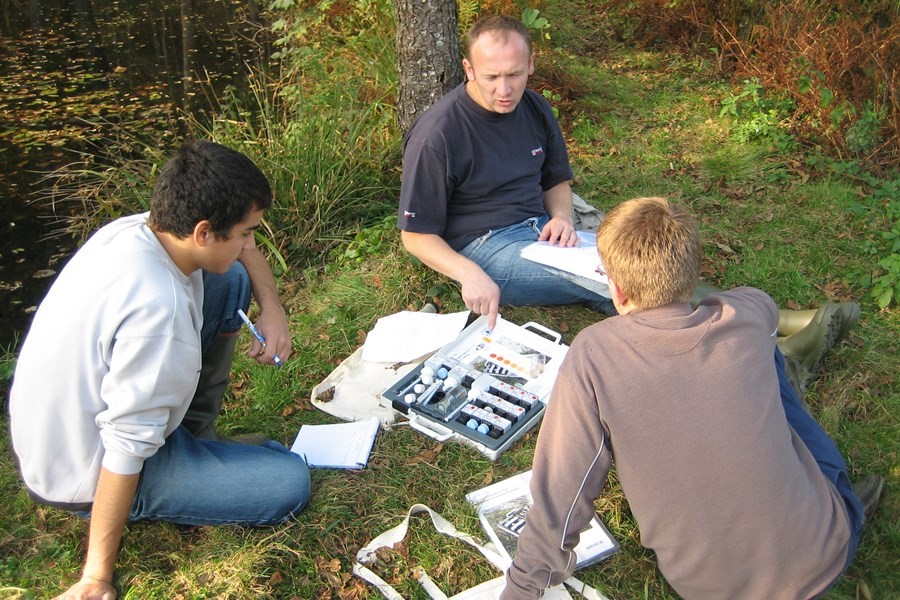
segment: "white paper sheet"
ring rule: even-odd
[[[302,426],[291,448],[292,452],[304,457],[310,467],[346,469],[360,469],[365,468],[381,421],[376,416],[369,419],[347,423]]]
[[[608,279],[604,273],[598,272],[598,269],[602,270],[602,265],[596,249],[596,234],[578,230],[579,244],[572,247],[551,246],[547,241],[536,242],[522,249],[520,254],[523,258],[559,269],[603,284],[608,286]]]
[[[373,329],[368,333],[363,348],[362,360],[374,362],[408,362],[435,351],[454,340],[462,330],[469,316],[469,311],[446,314],[440,314],[406,311],[402,311],[391,315],[380,318]]]

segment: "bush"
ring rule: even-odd
[[[643,43],[697,50],[699,46],[713,49],[719,68],[739,81],[755,81],[772,94],[792,101],[794,108],[790,116],[790,130],[799,139],[824,146],[834,156],[844,157],[848,154],[875,167],[896,164],[900,147],[900,10],[889,0],[852,1],[788,0],[729,0],[713,3],[697,0],[608,0],[602,4],[609,11],[619,36]]]

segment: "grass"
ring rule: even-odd
[[[847,458],[853,476],[876,471],[887,478],[880,510],[865,531],[857,559],[827,598],[899,598],[900,583],[900,496],[898,352],[900,321],[896,307],[880,311],[865,294],[848,283],[846,274],[871,267],[872,257],[862,249],[881,213],[870,205],[856,180],[809,169],[802,150],[784,154],[762,143],[750,145],[734,142],[716,104],[732,90],[698,60],[596,43],[586,35],[600,17],[575,3],[547,2],[543,12],[554,26],[554,48],[542,48],[534,83],[559,88],[561,120],[576,173],[574,191],[604,210],[634,195],[666,195],[689,205],[700,219],[704,236],[704,276],[722,287],[750,284],[767,290],[782,307],[810,308],[831,299],[860,301],[864,314],[848,340],[826,357],[824,374],[807,396],[812,409]],[[298,519],[276,528],[187,528],[164,524],[129,524],[119,556],[116,582],[122,598],[380,598],[350,571],[356,551],[375,535],[397,523],[413,503],[423,502],[448,517],[460,530],[481,535],[477,519],[463,497],[466,492],[530,467],[537,432],[532,432],[493,462],[461,443],[440,444],[400,425],[379,435],[368,468],[362,471],[313,471],[313,501]],[[279,282],[290,316],[296,351],[284,370],[261,367],[239,355],[220,428],[226,434],[261,430],[288,444],[302,424],[335,421],[309,404],[309,391],[360,344],[378,317],[435,299],[448,311],[462,308],[456,286],[414,262],[402,249],[390,217],[376,216],[313,241],[318,257],[291,246],[305,225],[285,201],[284,214],[273,216],[274,247],[291,259]],[[35,505],[21,486],[6,435],[0,440],[0,598],[45,598],[59,592],[78,577],[88,524],[63,512]],[[410,575],[412,567],[423,566],[448,595],[497,575],[472,548],[434,533],[424,518],[417,518],[405,545],[385,554],[376,571],[409,599],[426,598]],[[657,570],[652,554],[639,545],[639,533],[615,477],[597,504],[598,512],[621,544],[620,554],[578,575],[613,599],[676,598]],[[295,151],[281,155],[285,122],[266,124],[268,145],[255,156],[278,183],[280,199],[311,194],[294,174],[305,169],[315,185],[319,160],[330,164],[334,148],[304,147],[292,137]],[[378,188],[373,203],[396,194],[396,140],[386,139],[370,154],[360,148],[348,170]],[[506,308],[502,315],[512,322],[538,321],[562,333],[566,343],[597,317],[582,307]],[[356,192],[349,175],[329,197],[332,203]],[[14,351],[8,348],[0,365],[7,381]],[[220,126],[209,134],[226,138],[239,135]],[[390,177],[373,179],[365,160]],[[338,146],[348,162],[353,148]]]

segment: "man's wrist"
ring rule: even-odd
[[[112,585],[112,577],[107,577],[99,576],[95,575],[83,574],[81,578],[82,582],[86,580],[95,582],[104,583]]]
[[[572,218],[569,214],[559,215],[554,216],[548,214],[552,220],[561,221],[566,221],[570,225],[574,226],[574,222]]]
[[[271,313],[278,312],[281,314],[286,315],[287,311],[276,295],[275,299],[267,300],[261,300],[257,298],[257,303],[259,306],[261,313]]]

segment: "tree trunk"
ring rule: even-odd
[[[98,64],[97,69],[108,73],[111,68],[111,64],[107,56],[106,49],[100,36],[100,31],[97,24],[91,0],[75,0],[73,6],[81,50],[85,55],[94,58]]]
[[[395,39],[398,61],[398,93],[397,106],[400,131],[405,135],[417,117],[443,95],[463,81],[456,0],[394,0],[397,22]]]
[[[43,19],[42,0],[29,0],[29,17],[32,31],[37,32],[41,30],[43,26]]]
[[[186,113],[190,113],[193,93],[193,59],[195,39],[194,32],[194,5],[193,0],[181,0],[182,55],[182,67],[183,107]]]

